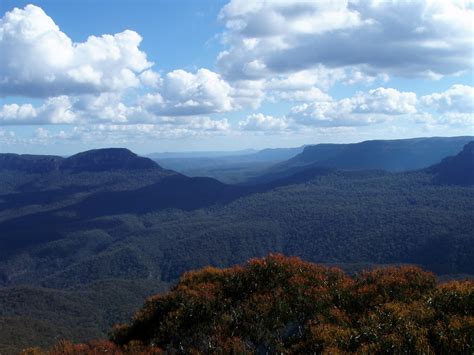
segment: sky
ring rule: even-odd
[[[305,144],[355,142],[373,139],[392,139],[431,136],[474,135],[474,1],[453,0],[399,1],[378,0],[258,1],[178,0],[68,0],[22,1],[0,0],[0,152],[66,155],[89,149],[105,147],[126,147],[142,154],[169,151],[215,151],[300,146]]]

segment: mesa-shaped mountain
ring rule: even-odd
[[[462,151],[458,154],[454,156],[445,158],[439,163],[429,168],[428,171],[429,171],[435,174],[434,181],[441,184],[466,185],[474,185],[474,140],[465,145]]]
[[[437,163],[444,158],[456,154],[462,150],[463,146],[471,141],[474,137],[434,137],[432,138],[423,138],[392,140],[374,140],[351,144],[321,144],[306,146],[302,152],[294,157],[271,167],[255,178],[249,179],[247,183],[262,183],[289,176],[295,172],[300,171],[312,166],[333,168],[345,170],[383,170],[393,172],[415,170],[425,168]]]
[[[123,148],[106,148],[104,149],[96,149],[83,152],[64,158],[58,156],[36,155],[0,154],[0,171],[5,170],[10,170],[19,171],[27,173],[44,173],[56,171],[74,171],[74,172],[87,171],[135,170],[146,169],[160,169],[159,165],[149,158],[141,157],[127,149]]]
[[[159,165],[149,158],[141,157],[127,149],[121,148],[109,148],[105,149],[101,149],[91,150],[74,155],[64,160],[59,168],[66,170],[93,171],[128,170],[149,169],[160,168]]]

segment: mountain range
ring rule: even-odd
[[[247,182],[266,182],[290,175],[297,171],[313,166],[328,167],[345,170],[381,170],[393,172],[398,172],[414,170],[425,168],[437,163],[443,158],[457,154],[468,143],[474,138],[468,136],[464,137],[444,137],[422,138],[395,140],[375,140],[349,144],[320,144],[306,146],[302,152],[289,159],[274,165],[263,171],[257,176]]]
[[[209,265],[228,266],[273,252],[299,256],[309,261],[341,266],[350,273],[371,266],[393,264],[416,264],[446,277],[474,276],[474,239],[472,235],[474,228],[474,142],[468,137],[388,141],[372,141],[349,145],[325,145],[307,146],[284,162],[277,162],[257,176],[239,184],[227,184],[209,177],[190,177],[164,168],[149,158],[140,157],[126,149],[103,149],[84,152],[68,157],[0,154],[0,324],[14,324],[7,332],[0,330],[0,344],[8,344],[0,352],[20,348],[22,343],[11,339],[30,339],[29,344],[49,345],[57,332],[81,341],[100,336],[113,323],[126,319],[139,305],[138,297],[130,293],[130,287],[138,287],[140,300],[149,292],[166,289],[185,271]],[[113,295],[122,299],[120,313],[114,313]],[[83,312],[96,313],[101,327],[94,326],[98,321],[83,316]],[[60,300],[57,304],[41,303],[48,297]],[[53,315],[64,314],[60,324],[55,325]],[[69,297],[80,289],[87,297]],[[31,302],[21,302],[22,297],[36,299]],[[76,316],[70,312],[72,306],[78,310]],[[74,305],[63,306],[69,298]]]
[[[160,165],[188,176],[198,177],[203,176],[214,178],[226,183],[237,183],[252,184],[266,182],[288,176],[311,165],[348,170],[369,169],[379,169],[393,172],[414,170],[425,168],[438,162],[445,157],[454,155],[461,150],[463,146],[474,138],[465,135],[464,137],[439,137],[393,140],[378,140],[347,144],[324,144],[308,145],[292,148],[265,149],[260,151],[208,152],[173,153],[156,153],[148,155]]]

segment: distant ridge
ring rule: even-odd
[[[381,170],[396,172],[423,169],[437,163],[444,158],[454,155],[461,151],[464,145],[472,141],[473,137],[440,137],[391,140],[373,140],[350,144],[319,144],[305,147],[301,153],[288,160],[275,165],[268,169],[261,175],[248,181],[248,183],[262,183],[290,176],[296,171],[300,171],[312,167],[322,167],[346,170]]]
[[[22,155],[10,153],[4,153],[0,155],[0,171],[5,170],[12,170],[19,171],[27,173],[43,173],[58,170],[61,162],[65,159],[59,156],[37,155],[30,155],[28,154]]]
[[[165,159],[175,159],[198,158],[214,158],[234,156],[238,156],[254,154],[258,152],[258,150],[252,149],[243,149],[245,150],[231,151],[201,151],[179,152],[163,152],[151,153],[146,156],[156,160]]]
[[[107,148],[103,149],[95,149],[79,153],[67,158],[63,158],[58,156],[36,155],[0,154],[0,170],[12,170],[30,173],[44,173],[56,171],[75,171],[73,172],[88,171],[132,170],[147,169],[162,169],[159,165],[149,158],[141,157],[127,149],[123,148]]]

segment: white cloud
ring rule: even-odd
[[[166,116],[181,116],[228,112],[238,107],[260,101],[256,95],[246,99],[247,93],[238,84],[233,88],[215,72],[202,68],[193,73],[178,69],[163,76],[151,69],[152,63],[148,61],[144,52],[139,49],[141,38],[136,32],[128,30],[114,35],[90,36],[85,42],[75,43],[67,36],[40,7],[29,5],[22,9],[15,9],[6,13],[0,21],[0,96],[27,96],[48,98],[41,106],[35,107],[29,104],[20,105],[14,104],[4,105],[0,114],[0,123],[5,124],[32,124],[106,121],[120,123],[157,121]],[[125,89],[144,86],[148,89],[135,103],[124,103]],[[65,117],[59,117],[62,106]]]
[[[314,102],[315,101],[327,101],[331,99],[331,98],[328,94],[324,93],[319,89],[315,87],[305,90],[281,91],[274,92],[277,99],[288,101]]]
[[[225,20],[228,28],[240,31],[248,37],[259,38],[271,37],[281,35],[287,33],[318,34],[339,29],[348,28],[359,25],[361,21],[359,14],[355,11],[348,9],[346,1],[323,0],[316,2],[272,1],[256,0],[253,5],[248,6],[246,0],[234,0],[222,8],[220,14],[220,18]]]
[[[60,96],[47,99],[41,106],[35,107],[30,104],[24,104],[20,105],[16,104],[4,104],[0,110],[0,124],[4,125],[41,124],[68,124],[72,123],[76,120],[76,116],[72,109],[72,104],[67,96]]]
[[[253,109],[257,109],[265,98],[265,80],[238,80],[232,82],[232,86],[233,92],[232,96],[236,107],[236,109],[250,107]]]
[[[442,113],[446,112],[469,113],[473,114],[474,110],[474,87],[465,85],[454,85],[444,92],[427,95],[421,97],[421,102],[428,108],[430,108]]]
[[[346,71],[344,77],[342,81],[346,84],[349,85],[360,83],[367,85],[372,84],[377,81],[386,82],[389,80],[389,75],[385,73],[373,74],[368,74],[361,70],[356,68],[352,68]]]
[[[163,111],[167,108],[160,94],[146,94],[133,104],[128,105],[124,103],[122,95],[117,93],[104,93],[97,96],[93,95],[83,95],[71,97],[63,96],[48,98],[42,105],[35,107],[30,104],[5,104],[0,109],[0,125],[13,125],[66,124],[144,124],[144,123],[185,125],[191,129],[214,130],[225,130],[229,128],[228,120],[213,120],[207,117],[192,115],[183,116],[169,115],[164,115]],[[160,107],[160,113],[152,112],[155,106]]]
[[[95,142],[99,141],[105,144],[110,144],[132,142],[161,139],[179,139],[187,137],[199,137],[221,135],[225,135],[229,133],[229,124],[226,119],[220,120],[213,120],[207,117],[197,117],[192,118],[188,117],[183,120],[157,124],[96,124],[85,126],[76,126],[68,136],[68,140],[79,140],[83,142]]]
[[[327,92],[337,83],[348,85],[360,84],[376,87],[387,81],[390,75],[421,76],[437,79],[472,68],[473,29],[470,23],[473,12],[473,2],[422,1],[330,0],[307,2],[283,0],[262,1],[233,0],[221,10],[220,17],[227,27],[222,39],[226,47],[217,58],[219,73],[203,68],[192,72],[180,69],[159,73],[140,48],[141,38],[136,32],[128,30],[114,35],[91,36],[83,43],[74,43],[39,7],[32,5],[6,13],[0,21],[0,96],[45,97],[40,104],[5,104],[0,107],[0,125],[32,125],[65,124],[77,126],[72,130],[58,133],[39,127],[31,142],[46,142],[58,139],[69,140],[116,142],[145,139],[163,139],[205,135],[226,135],[236,131],[308,133],[363,131],[353,127],[413,117],[407,121],[440,127],[473,125],[473,86],[455,85],[445,91],[417,98],[415,93],[381,87],[338,100],[333,99]],[[292,102],[294,106],[287,115],[277,117],[260,113],[251,114],[233,125],[226,119],[213,119],[211,115],[249,108],[258,109],[264,100]],[[12,133],[0,129],[0,142],[20,141]]]
[[[293,72],[294,73],[272,75],[272,77],[267,80],[266,88],[270,90],[287,91],[296,90],[303,91],[311,89],[315,87],[320,89],[327,90],[336,82],[345,79],[346,75],[343,69],[330,70],[321,65],[319,65],[314,68],[310,69]]]
[[[156,72],[150,69],[143,72],[139,75],[139,77],[142,83],[146,86],[153,88],[157,88],[162,84],[162,80],[159,73]]]
[[[136,32],[128,30],[114,35],[90,36],[85,42],[75,43],[67,36],[41,8],[28,4],[24,9],[15,9],[6,13],[0,21],[0,87],[0,96],[10,95],[42,97],[124,90],[131,87],[137,87],[141,84],[138,75],[152,65],[147,59],[145,53],[138,48],[142,39]],[[144,72],[142,79],[146,81],[152,81],[151,74]]]
[[[253,131],[281,131],[287,129],[289,125],[286,119],[282,118],[277,118],[269,115],[265,115],[261,113],[258,113],[247,116],[247,118],[239,123],[240,130]]]
[[[392,88],[385,88],[381,87],[376,89],[371,90],[367,93],[360,92],[348,100],[352,107],[352,112],[357,113],[375,113],[389,115],[397,115],[414,113],[417,111],[416,107],[417,101],[416,94],[412,92],[401,92]]]
[[[471,111],[471,113],[447,112],[442,115],[438,118],[439,123],[455,127],[466,127],[471,130],[465,133],[470,135],[474,134],[474,115]]]
[[[2,129],[0,129],[0,143],[7,145],[9,144],[13,144],[17,142],[17,138],[16,137],[15,132],[11,131],[7,131]]]
[[[127,106],[122,101],[122,95],[115,93],[104,93],[97,96],[93,95],[65,96],[52,97],[45,100],[43,104],[35,107],[30,104],[9,104],[3,105],[0,110],[0,124],[7,125],[27,125],[50,124],[77,124],[92,123],[96,121],[113,122],[126,122],[134,120],[145,121],[154,118],[154,117],[138,106]]]
[[[299,124],[332,127],[365,125],[382,122],[392,119],[392,117],[400,115],[413,114],[417,112],[416,106],[417,102],[416,94],[411,92],[400,92],[394,89],[381,87],[367,92],[358,92],[352,97],[339,100],[330,100],[313,103],[308,103],[293,107],[288,117],[292,119]]]
[[[286,0],[272,1],[254,1],[251,6],[244,0],[233,0],[221,10],[220,17],[227,29],[222,38],[228,48],[219,55],[218,64],[226,78],[233,80],[266,77],[272,73],[289,73],[313,68],[319,64],[329,68],[351,68],[374,78],[381,73],[406,76],[427,76],[435,78],[473,68],[472,49],[474,36],[472,24],[474,13],[472,1],[452,1],[436,0],[404,1],[352,0],[303,2]]]
[[[172,116],[181,115],[195,115],[213,113],[226,112],[232,110],[234,105],[232,96],[233,88],[217,74],[207,69],[201,68],[196,73],[192,73],[179,69],[168,73],[163,77],[161,86],[157,94],[151,94],[145,97],[143,101],[145,108],[159,115],[168,115]]]
[[[435,120],[433,117],[430,121],[431,123],[446,124],[453,126],[470,126],[472,130],[474,126],[474,87],[465,85],[454,85],[444,92],[422,96],[420,100],[425,108],[437,112],[438,116]]]

